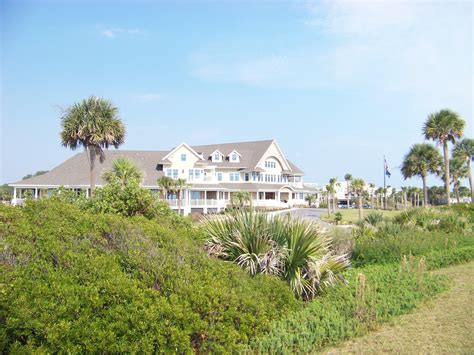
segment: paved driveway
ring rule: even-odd
[[[278,213],[280,215],[285,215],[290,214],[295,217],[299,217],[298,218],[311,220],[317,222],[326,227],[331,227],[331,224],[328,223],[321,220],[320,216],[324,214],[328,214],[326,209],[314,208],[300,208],[298,209],[291,209],[291,210]]]

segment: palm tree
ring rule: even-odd
[[[423,132],[425,139],[432,140],[443,146],[444,158],[444,179],[448,206],[450,203],[450,182],[449,159],[448,143],[450,142],[454,144],[463,134],[465,122],[457,113],[447,109],[444,109],[440,111],[429,115],[428,118],[423,127]]]
[[[140,183],[143,178],[143,172],[137,168],[135,164],[130,160],[126,158],[120,157],[114,161],[112,169],[104,172],[102,176],[105,181],[109,183],[115,181],[116,181],[123,187],[127,185],[131,181],[135,181]]]
[[[353,178],[351,174],[350,173],[346,173],[348,174],[345,174],[344,178],[347,184],[347,206],[349,209],[351,202],[351,187],[350,185]]]
[[[331,178],[329,181],[330,190],[332,201],[333,208],[333,212],[337,211],[336,210],[336,187],[340,185],[337,181],[337,178]]]
[[[402,198],[404,209],[405,211],[407,208],[407,195],[408,187],[404,186],[402,187],[401,188]]]
[[[359,220],[361,221],[363,217],[362,210],[362,204],[365,182],[363,179],[357,178],[352,181],[352,186],[355,193],[357,194],[358,198]]]
[[[460,197],[459,188],[461,185],[461,181],[459,180],[468,177],[468,167],[465,163],[465,162],[459,159],[454,158],[450,160],[450,165],[451,181],[453,184],[454,191],[456,195],[457,203],[460,203]]]
[[[419,176],[422,178],[423,186],[424,206],[428,206],[428,193],[426,180],[429,173],[437,173],[442,165],[442,158],[437,149],[432,144],[424,143],[413,145],[408,154],[404,158],[401,168],[401,172],[405,180],[414,176]]]
[[[64,114],[61,118],[61,124],[62,130],[60,134],[61,140],[61,144],[74,150],[82,146],[89,155],[89,163],[90,167],[89,171],[91,195],[92,197],[95,184],[94,177],[94,172],[96,157],[99,156],[100,163],[104,163],[105,157],[104,149],[108,149],[111,145],[117,149],[124,142],[125,132],[125,127],[123,123],[117,116],[117,108],[113,106],[110,101],[97,97],[92,96],[67,108]]]
[[[331,241],[328,233],[321,233],[316,223],[290,216],[270,218],[264,213],[251,210],[239,210],[225,219],[205,218],[202,228],[208,237],[205,247],[209,254],[237,264],[252,275],[261,274],[275,275],[288,283],[296,295],[306,300],[311,299],[326,288],[331,287],[344,280],[342,272],[350,266],[350,262],[346,255],[334,255],[331,246]]]
[[[163,176],[157,179],[157,184],[162,190],[162,197],[165,201],[168,197],[168,191],[172,190],[172,189],[174,185],[174,181],[171,177],[165,176]]]
[[[249,191],[239,191],[232,194],[231,203],[234,208],[239,209],[243,208],[247,206],[250,206],[252,201],[251,194]]]
[[[176,180],[175,179],[171,189],[176,193],[178,201],[178,214],[181,214],[182,192],[188,185],[185,179],[180,178]]]
[[[310,207],[316,202],[317,198],[315,194],[307,194],[305,197],[305,201],[308,202],[308,206]]]
[[[465,138],[456,143],[453,152],[453,157],[464,161],[467,163],[468,171],[468,177],[470,186],[471,196],[471,203],[474,203],[474,193],[472,176],[471,167],[471,162],[474,156],[474,139]]]

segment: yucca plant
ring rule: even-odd
[[[306,300],[311,299],[326,288],[334,286],[339,282],[345,282],[341,272],[351,266],[346,255],[336,256],[331,253],[329,236],[321,233],[316,224],[289,216],[271,218],[260,212],[243,210],[238,211],[224,219],[216,219],[206,218],[203,227],[209,238],[205,245],[209,254],[231,262],[236,263],[252,275],[263,273],[277,275],[288,283],[296,295]]]

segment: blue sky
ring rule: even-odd
[[[150,1],[3,1],[0,9],[1,41],[1,161],[0,182],[11,182],[37,170],[50,169],[75,153],[59,146],[60,111],[74,102],[93,94],[109,99],[116,105],[127,127],[127,137],[122,149],[165,150],[183,142],[201,144],[275,138],[287,156],[306,172],[306,181],[325,184],[330,177],[342,177],[348,172],[380,185],[383,181],[383,157],[385,153],[392,172],[391,185],[420,184],[417,178],[404,183],[397,167],[412,144],[422,141],[421,126],[429,113],[448,107],[460,113],[467,123],[466,135],[473,138],[473,4],[469,1],[338,1]],[[433,178],[430,183],[442,184]]]

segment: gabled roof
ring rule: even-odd
[[[89,186],[89,161],[85,151],[75,155],[62,163],[45,174],[12,183],[11,185],[36,186]],[[101,164],[97,161],[94,173],[95,177],[95,183],[101,186],[104,182],[101,177],[104,170],[111,170],[114,161],[118,158],[123,157],[132,160],[139,169],[144,172],[144,177],[143,186],[156,186],[156,180],[164,173],[157,170],[157,165],[169,151],[136,151],[114,150],[105,150],[105,161]]]
[[[234,143],[228,143],[205,145],[195,146],[191,146],[194,150],[203,153],[204,159],[208,159],[211,157],[212,153],[218,150],[226,157],[234,150],[238,151],[241,156],[239,166],[249,168],[254,168],[262,156],[274,140],[265,140],[263,141],[240,142]],[[225,159],[221,162],[214,162],[212,163],[218,167],[225,167],[234,168],[236,163],[233,163]]]
[[[171,155],[179,149],[179,148],[184,147],[187,149],[194,155],[199,159],[203,159],[202,158],[200,155],[200,154],[187,144],[183,142],[176,147],[174,148],[166,154],[166,156],[161,159],[164,161],[168,160]]]

